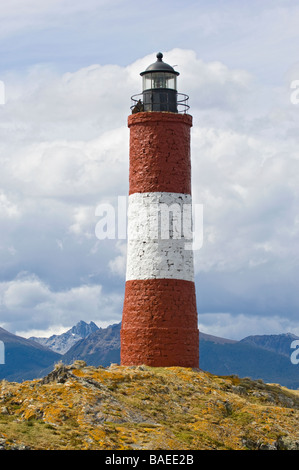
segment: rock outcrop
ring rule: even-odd
[[[299,392],[273,384],[265,384],[262,380],[241,379],[236,376],[217,376],[198,370],[177,367],[159,368],[112,365],[108,368],[87,366],[83,361],[76,361],[73,365],[57,364],[54,370],[42,379],[20,383],[0,382],[0,449],[64,450],[75,449],[132,450],[136,449],[165,450],[187,449],[226,450],[299,450]]]

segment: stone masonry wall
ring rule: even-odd
[[[190,128],[192,125],[192,117],[189,115],[169,113],[161,113],[154,112],[150,113],[139,113],[129,116],[128,121],[128,125],[130,129],[130,151],[129,194],[141,192],[174,192],[186,194],[191,194],[191,171],[190,148]]]
[[[187,194],[175,193],[136,193],[129,195],[128,222],[127,263],[126,280],[158,278],[173,278],[194,281],[192,238],[191,196]]]
[[[128,231],[127,272],[121,334],[121,365],[176,366],[199,367],[199,339],[193,266],[193,253],[190,249],[190,239],[181,226],[176,224],[185,204],[191,204],[190,129],[192,125],[192,116],[157,112],[146,113],[142,112],[129,116],[128,123],[130,130],[130,153]],[[153,233],[157,215],[167,205],[179,209],[172,219],[168,237],[159,226],[158,236]]]

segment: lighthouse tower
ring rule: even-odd
[[[157,53],[157,61],[140,74],[143,78],[143,93],[133,96],[132,114],[128,118],[128,126],[130,130],[130,156],[128,222],[127,264],[125,293],[121,331],[121,365],[173,366],[199,367],[199,341],[193,261],[191,219],[191,183],[190,132],[193,117],[188,114],[187,96],[177,93],[177,76],[180,74],[162,60],[163,54]]]

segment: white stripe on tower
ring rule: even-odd
[[[134,193],[129,196],[128,221],[127,264],[126,280],[153,279],[179,279],[189,281],[194,281],[193,253],[192,249],[191,216],[191,195],[178,193],[159,192]]]

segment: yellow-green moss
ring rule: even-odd
[[[59,364],[47,379],[16,383],[0,382],[0,439],[5,441],[7,447],[19,444],[35,449],[227,449],[241,450],[248,447],[275,446],[281,436],[287,436],[290,441],[299,441],[298,419],[299,415],[299,393],[274,384],[269,385],[234,376],[220,377],[201,371],[176,367],[169,368],[131,367],[112,366],[106,369],[91,367],[78,363],[73,367]]]

